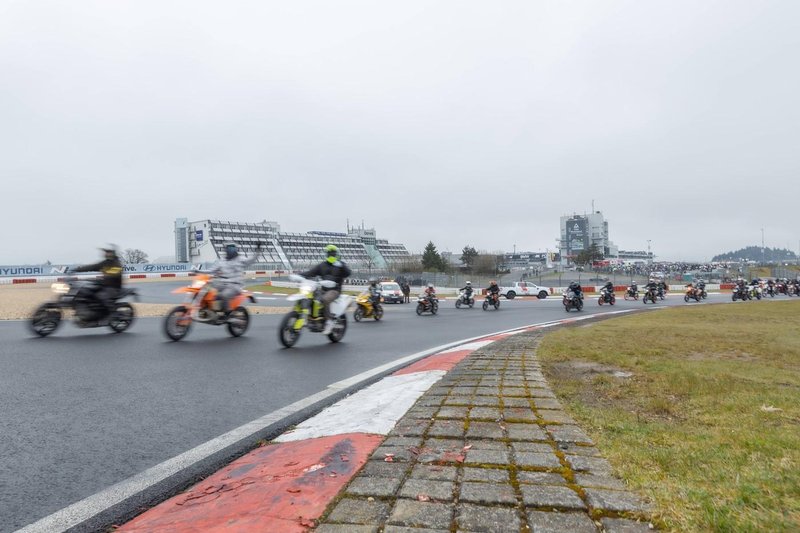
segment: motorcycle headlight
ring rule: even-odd
[[[61,294],[66,294],[68,293],[70,289],[68,284],[64,283],[54,283],[51,285],[51,289],[54,293]]]

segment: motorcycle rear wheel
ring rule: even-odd
[[[120,302],[115,304],[115,306],[109,319],[109,327],[116,333],[120,333],[128,329],[132,324],[134,320],[135,314],[134,310],[131,304],[127,302]]]
[[[172,341],[178,341],[185,337],[188,333],[192,323],[192,319],[189,315],[188,310],[186,306],[177,306],[169,313],[165,319],[164,328],[165,333]]]
[[[332,332],[328,336],[329,340],[333,343],[337,343],[344,337],[347,327],[347,319],[345,315],[340,316],[342,317],[337,318]]]
[[[227,328],[230,335],[234,337],[239,337],[245,333],[249,326],[249,313],[245,307],[240,306],[233,310],[230,314],[228,318]]]
[[[373,313],[373,317],[375,321],[378,321],[382,319],[384,312],[382,306],[376,306],[374,309]]]
[[[54,303],[44,303],[36,309],[31,320],[30,325],[32,331],[41,337],[45,337],[54,332],[59,325],[62,318],[61,310]]]
[[[296,344],[300,336],[300,330],[295,330],[294,325],[300,315],[295,311],[291,311],[284,316],[280,324],[278,334],[281,344],[287,348],[290,348]]]

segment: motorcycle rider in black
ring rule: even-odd
[[[94,264],[84,265],[69,269],[69,272],[102,272],[102,280],[98,280],[90,290],[90,295],[102,306],[105,313],[109,312],[111,308],[111,304],[118,295],[122,287],[122,278],[123,266],[114,249],[110,248],[100,248],[104,254],[104,260]]]
[[[336,287],[331,289],[324,289],[321,297],[321,301],[326,322],[323,334],[327,335],[331,333],[334,325],[333,318],[330,313],[330,304],[338,298],[341,293],[343,281],[351,275],[351,269],[340,259],[339,248],[332,244],[325,246],[326,259],[315,267],[301,274],[304,278],[313,278],[318,276],[325,280],[336,282]]]
[[[609,295],[609,299],[614,293],[614,286],[612,282],[611,281],[607,281],[605,285],[603,287],[608,293]]]
[[[584,297],[581,285],[576,281],[573,281],[569,284],[568,289],[573,292],[574,292],[577,297],[582,300],[583,300]]]
[[[495,301],[499,300],[500,288],[495,280],[492,280],[488,288],[487,289],[487,293],[492,296],[492,300]]]
[[[464,294],[467,300],[470,300],[472,297],[473,289],[470,281],[466,281],[466,285],[459,290],[464,291]]]
[[[647,291],[652,291],[652,295],[657,295],[660,286],[660,282],[656,282],[655,279],[651,278],[648,281],[647,285],[645,287]]]

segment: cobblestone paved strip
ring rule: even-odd
[[[385,533],[470,532],[638,533],[653,530],[647,520],[651,507],[614,475],[611,467],[581,428],[563,411],[542,374],[535,353],[541,333],[533,332],[508,337],[471,353],[425,394],[398,424],[334,504],[330,506],[316,531],[326,533],[380,531]]]

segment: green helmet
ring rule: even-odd
[[[340,255],[338,247],[332,244],[328,244],[324,249],[326,254],[326,260],[332,264],[338,261]]]

